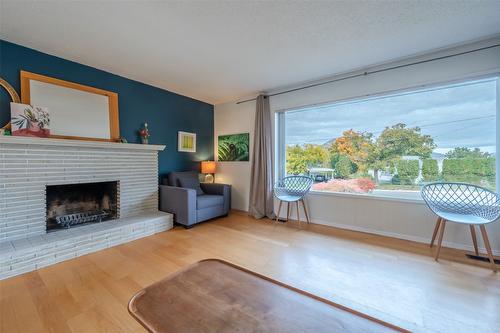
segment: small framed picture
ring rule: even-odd
[[[196,133],[192,133],[179,131],[178,134],[178,151],[181,152],[196,152]]]
[[[50,119],[48,109],[44,107],[33,106],[26,104],[17,103],[11,102],[11,119],[12,135],[15,136],[48,137],[50,134]]]

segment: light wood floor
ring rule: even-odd
[[[299,228],[293,223],[275,226],[267,220],[257,221],[238,213],[234,213],[229,217],[202,224],[189,230],[179,228],[9,279],[0,282],[0,331],[6,332],[145,332],[128,313],[126,307],[131,296],[144,287],[187,265],[205,258],[221,258],[410,330],[424,332],[500,332],[500,274],[495,274],[484,264],[485,268],[450,260],[462,260],[462,252],[443,248],[441,262],[435,262],[431,256],[432,252],[426,245],[315,225]]]

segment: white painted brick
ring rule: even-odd
[[[172,228],[172,215],[158,212],[158,165],[156,148],[150,149],[134,149],[119,145],[107,144],[101,147],[97,144],[79,143],[74,145],[56,144],[25,144],[14,138],[0,142],[0,279],[20,274],[112,246]],[[119,219],[47,234],[45,230],[45,199],[46,185],[57,185],[77,183],[113,181],[120,180],[118,197]]]
[[[2,158],[0,165],[0,207],[2,211],[0,215],[0,241],[29,237],[33,235],[45,233],[45,186],[49,185],[120,180],[119,198],[120,216],[122,218],[145,212],[152,212],[157,211],[158,199],[158,179],[157,150],[141,150],[118,148],[106,148],[15,144],[11,143],[0,144],[0,154]]]
[[[70,259],[134,240],[159,232],[171,229],[173,224],[173,218],[171,214],[159,212],[119,219],[99,224],[94,224],[72,229],[59,231],[47,234],[35,236],[27,239],[21,239],[0,243],[0,280]]]
[[[70,252],[68,253],[56,253],[55,256],[55,262],[59,262],[67,260],[76,258],[76,253],[74,252]]]
[[[55,256],[55,255],[50,256],[50,257],[36,263],[36,269],[38,269],[55,264],[56,263],[57,263]]]
[[[18,275],[32,271],[36,269],[35,265],[31,265],[22,267],[18,268],[15,268],[5,272],[5,273],[0,274],[0,279],[4,279],[10,277]]]

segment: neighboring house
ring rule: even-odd
[[[313,179],[315,181],[320,182],[327,181],[333,178],[334,178],[335,169],[330,168],[318,167],[313,167],[309,169],[308,170],[309,174]]]
[[[433,159],[437,160],[439,172],[442,172],[443,162],[445,158],[446,158],[444,154],[438,153],[433,152],[431,155],[431,159]]]

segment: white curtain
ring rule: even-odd
[[[263,217],[274,218],[274,211],[273,188],[274,181],[273,176],[273,156],[272,133],[270,108],[268,96],[261,95],[257,97],[256,106],[252,167],[251,172],[250,197],[249,214],[258,219]]]

